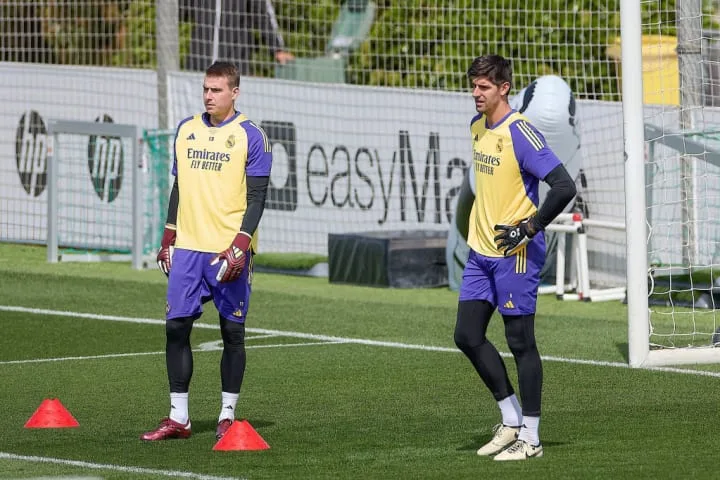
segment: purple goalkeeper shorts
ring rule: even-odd
[[[538,233],[525,249],[512,256],[499,258],[483,256],[471,250],[463,273],[463,277],[459,295],[459,301],[476,300],[485,300],[491,303],[503,315],[516,316],[534,314],[536,310],[537,296],[540,279],[540,273],[545,261],[545,243],[543,233]]]
[[[240,277],[232,282],[220,283],[215,279],[221,264],[219,261],[215,266],[210,264],[217,254],[175,248],[173,255],[168,284],[166,314],[167,319],[186,317],[197,317],[203,312],[202,304],[212,299],[220,315],[227,320],[243,323],[247,314],[251,292],[252,272],[252,254]]]

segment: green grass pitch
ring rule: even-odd
[[[219,408],[219,336],[216,313],[209,307],[193,332],[195,371],[190,391],[190,410],[194,433],[190,439],[147,444],[137,438],[168,412],[163,325],[166,279],[157,271],[136,272],[121,264],[46,264],[43,248],[0,245],[0,478],[87,477],[108,479],[217,478],[280,479],[466,479],[487,478],[578,479],[646,478],[716,478],[715,437],[720,371],[712,365],[674,371],[628,369],[626,365],[627,309],[619,302],[580,304],[541,297],[536,328],[545,374],[541,435],[546,457],[510,464],[476,456],[474,451],[491,436],[491,427],[500,420],[496,405],[466,360],[455,348],[452,339],[457,295],[446,289],[398,290],[329,285],[327,280],[256,273],[248,323],[248,365],[237,415],[249,421],[272,448],[265,451],[213,452],[214,430]],[[24,424],[44,398],[58,397],[81,424],[75,429],[24,429]],[[494,317],[489,334],[500,350],[507,353],[499,319]],[[512,360],[507,361],[512,379],[517,375]]]

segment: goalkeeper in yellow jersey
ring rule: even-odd
[[[468,71],[477,113],[469,125],[473,148],[473,168],[476,196],[469,218],[468,244],[470,249],[460,288],[454,340],[459,349],[467,356],[498,404],[502,418],[491,441],[478,450],[478,455],[495,455],[495,460],[519,460],[542,456],[543,450],[538,434],[541,409],[542,366],[534,335],[536,303],[541,271],[545,260],[544,230],[575,196],[575,184],[560,161],[547,145],[542,135],[523,116],[510,107],[507,97],[512,83],[512,69],[509,61],[497,54],[475,58]],[[490,319],[496,309],[502,315],[507,343],[517,365],[521,407],[508,376],[505,365],[494,345],[487,340],[486,333]],[[550,189],[543,203],[539,206],[538,187],[541,180],[549,184]]]
[[[252,259],[256,246],[258,225],[263,214],[272,161],[271,146],[263,130],[234,108],[239,92],[239,76],[237,68],[232,63],[216,62],[206,70],[203,86],[204,113],[189,117],[179,123],[175,138],[173,172],[176,178],[170,196],[166,225],[157,259],[159,267],[168,277],[166,316],[166,360],[170,391],[170,413],[157,428],[142,435],[141,439],[150,441],[190,437],[191,429],[188,407],[188,392],[193,369],[190,335],[193,323],[202,313],[202,304],[212,299],[218,311],[223,347],[220,369],[222,388],[221,409],[215,436],[220,439],[232,423],[246,365],[245,341],[245,322],[250,300],[253,265]]]

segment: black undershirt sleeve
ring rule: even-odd
[[[538,229],[543,230],[560,214],[574,197],[577,192],[575,183],[563,165],[557,165],[543,180],[551,187],[533,222]]]
[[[251,235],[253,235],[258,226],[265,207],[265,203],[269,181],[269,177],[261,177],[247,176],[247,207],[240,230]]]
[[[177,221],[177,215],[179,200],[179,191],[178,186],[177,177],[176,177],[171,191],[169,201],[167,214],[166,225],[170,225],[175,226]]]

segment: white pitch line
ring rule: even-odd
[[[199,480],[240,480],[236,477],[221,477],[190,472],[169,470],[164,470],[139,467],[108,464],[103,464],[49,457],[30,456],[13,454],[13,453],[0,452],[0,459],[14,460],[39,463],[46,463],[85,468],[101,470],[109,470],[127,473],[150,475],[159,475],[168,477],[183,478],[189,478]]]
[[[249,346],[245,347],[248,349],[252,348],[253,349],[274,348],[293,347],[313,346],[320,345],[328,345],[339,344],[352,343],[345,341],[322,341],[318,342],[306,342],[290,344],[279,344],[261,345]]]
[[[46,315],[100,320],[126,322],[139,324],[164,325],[166,321],[155,319],[117,316],[92,314],[65,311],[31,308],[15,306],[0,305],[0,311],[35,314],[40,315]],[[194,327],[200,328],[219,329],[219,325],[212,325],[195,322]]]
[[[245,338],[246,342],[248,340],[254,340],[268,338],[272,338],[277,336],[275,335],[257,335],[253,336],[246,336]]]
[[[166,354],[164,351],[157,351],[155,352],[140,352],[113,354],[82,356],[60,357],[33,359],[0,361],[0,365],[28,364],[35,363],[43,363],[69,361],[76,361],[119,358]],[[338,344],[348,342],[305,342],[301,343],[295,343],[259,345],[246,346],[246,349],[279,348],[288,347],[297,347]],[[221,351],[222,347],[216,348],[193,349],[193,353],[215,351]]]
[[[73,476],[63,475],[61,476],[52,476],[32,477],[20,479],[14,479],[17,480],[105,480],[101,477],[97,477],[93,476],[94,477],[82,476]]]
[[[277,336],[281,336],[314,340],[324,342],[352,344],[427,351],[460,353],[458,349],[452,348],[365,339],[342,337],[287,331],[253,328],[246,328],[247,332]],[[14,306],[0,305],[0,311],[6,311],[32,314],[68,317],[142,324],[165,325],[165,320],[145,318],[115,316],[65,311],[61,311]],[[542,360],[552,362],[630,369],[628,363],[581,359],[553,356],[541,356]],[[651,367],[646,370],[704,376],[720,378],[720,372],[697,370],[688,370],[670,367]],[[218,325],[205,324],[197,322],[193,325],[197,328],[219,329]],[[500,352],[502,357],[511,358],[511,353]]]
[[[59,362],[63,361],[84,360],[104,359],[153,355],[164,354],[166,352],[138,352],[130,353],[108,354],[102,355],[80,356],[45,358],[18,360],[0,361],[0,365],[27,364],[36,363]]]

